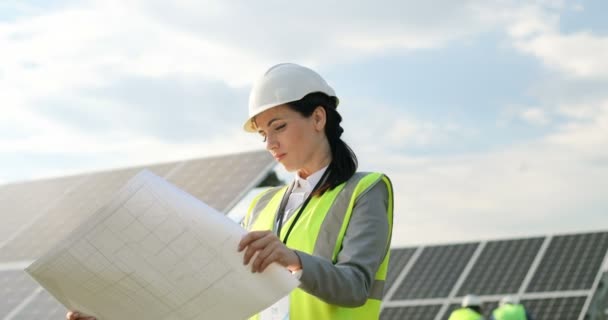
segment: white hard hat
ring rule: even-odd
[[[500,300],[500,304],[501,306],[507,304],[517,304],[519,303],[519,299],[515,296],[513,296],[509,295],[504,297]]]
[[[474,306],[481,307],[481,301],[479,297],[475,295],[469,294],[464,297],[461,305],[463,306],[461,307],[470,307]]]
[[[308,94],[316,92],[324,93],[329,96],[335,98],[337,107],[338,101],[334,91],[320,75],[311,69],[292,63],[282,63],[272,67],[259,79],[254,84],[249,97],[249,117],[244,125],[244,129],[249,132],[255,132],[255,128],[252,122],[253,117],[270,108],[301,99]]]

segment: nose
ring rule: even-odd
[[[269,152],[278,148],[279,144],[276,138],[272,134],[268,134],[266,138],[266,148]]]

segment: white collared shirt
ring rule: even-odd
[[[283,216],[283,223],[301,206],[306,198],[312,191],[315,186],[319,181],[329,166],[325,166],[325,167],[310,175],[305,179],[300,177],[298,173],[295,174],[295,184],[289,196],[288,202],[285,207],[285,213]],[[289,319],[289,294],[277,302],[260,313],[260,320],[282,320]],[[303,271],[302,269],[292,273],[298,280],[301,278]]]
[[[283,217],[283,223],[301,206],[306,198],[312,191],[315,186],[319,181],[329,166],[325,166],[325,167],[308,176],[307,178],[301,178],[296,171],[295,178],[295,185],[291,192],[287,203],[285,207],[285,213]]]

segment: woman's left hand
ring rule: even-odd
[[[243,262],[246,266],[254,256],[256,252],[259,252],[252,264],[252,272],[263,272],[267,266],[274,262],[278,263],[291,271],[297,271],[302,268],[300,260],[297,254],[292,250],[285,246],[277,236],[272,231],[252,231],[245,235],[241,240],[238,247],[238,251],[240,252],[246,249]]]

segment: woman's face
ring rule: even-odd
[[[309,118],[305,117],[284,104],[267,110],[256,116],[254,120],[258,132],[262,137],[266,144],[266,149],[272,154],[274,158],[284,166],[287,171],[306,170],[310,167],[314,167],[315,163],[319,157],[323,149],[323,142],[327,141],[324,131],[325,121],[325,113],[322,107],[317,108]]]

